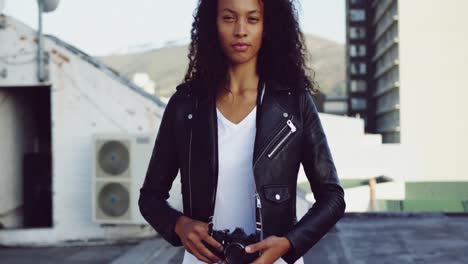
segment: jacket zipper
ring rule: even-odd
[[[255,190],[256,206],[259,212],[260,226],[260,241],[262,241],[264,237],[263,234],[263,223],[261,209],[261,203],[259,195],[257,191],[257,189],[255,183],[255,178],[254,180]]]
[[[215,210],[216,199],[218,183],[219,162],[218,149],[219,151],[218,144],[218,132],[217,121],[216,121],[216,125],[213,126],[213,135],[214,139],[213,150],[212,150],[215,156],[215,157],[212,161],[213,173],[214,171],[213,177],[214,189],[212,195],[212,205],[213,213],[210,217],[209,221],[209,225],[213,226],[214,225],[213,221]],[[217,119],[216,114],[216,96],[214,99],[214,108],[212,112],[213,115],[214,113],[214,120],[218,120]]]
[[[190,129],[189,148],[189,158],[188,162],[189,166],[188,172],[189,182],[189,192],[190,210],[190,216],[193,217],[192,198],[191,178],[191,170],[192,144],[193,118],[193,114],[197,111],[198,105],[198,98],[196,98],[195,105],[195,111],[192,111],[191,116],[192,114]]]
[[[288,125],[284,127],[283,128],[282,130],[286,129],[288,126],[290,129],[286,135],[286,136],[282,138],[279,142],[272,150],[272,151],[267,154],[267,155],[270,159],[279,148],[286,140],[290,136],[295,132],[296,132],[296,128],[292,122],[292,121],[288,119],[286,123]]]
[[[280,136],[289,126],[290,130],[287,135],[288,138],[292,133],[296,132],[296,128],[292,122],[294,116],[290,115],[292,116],[286,120],[286,123],[274,137],[268,143],[263,149],[261,153],[257,157],[256,162],[255,160],[254,167],[255,167],[258,162],[263,155],[264,155],[267,150],[271,148],[271,144],[276,141],[279,136]],[[282,139],[280,143],[285,142]]]
[[[253,167],[253,171],[255,171],[255,168],[259,160],[270,147],[270,144],[275,141],[278,136],[282,134],[285,129],[290,128],[290,130],[286,136],[286,137],[281,140],[271,153],[277,150],[278,146],[282,144],[285,140],[287,138],[293,133],[296,131],[296,128],[292,122],[293,116],[286,121],[286,125],[281,128],[280,130],[266,146],[264,149],[255,161]],[[254,178],[255,195],[256,203],[256,207],[258,208],[259,212],[260,226],[261,224],[260,240],[263,240],[264,237],[263,232],[263,223],[261,209],[262,208],[261,201],[257,188],[256,183]]]
[[[190,214],[191,218],[193,216],[192,205],[192,197],[191,180],[191,155],[192,137],[192,128],[190,131],[189,148],[189,158],[188,162],[189,166],[188,176],[189,178],[189,191],[190,209]]]

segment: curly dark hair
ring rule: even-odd
[[[306,48],[304,36],[300,29],[298,22],[298,15],[294,0],[274,0],[270,1],[258,0],[264,2],[264,37],[258,54],[257,71],[261,79],[272,79],[295,89],[307,90],[313,94],[318,92],[317,85],[313,78],[315,74],[306,64],[308,59],[308,53]],[[216,21],[218,0],[199,0],[198,5],[194,13],[194,18],[191,31],[191,40],[188,57],[190,61],[184,79],[185,83],[195,80],[204,82],[203,89],[210,89],[212,93],[220,86],[224,87],[228,80],[227,71],[228,67],[227,58],[224,54],[217,36],[217,25]],[[307,74],[311,73],[312,77]]]

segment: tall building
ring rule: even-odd
[[[399,97],[400,93],[399,70],[398,0],[347,0],[347,74],[349,101],[348,114],[354,116],[358,115],[365,120],[367,132],[380,133],[384,143],[400,143],[400,102]]]
[[[417,106],[433,107],[437,104],[451,102],[438,100],[442,97],[436,93],[451,91],[458,92],[459,83],[449,88],[445,82],[449,75],[454,77],[447,80],[467,80],[463,73],[456,76],[452,74],[461,71],[466,64],[463,60],[468,58],[466,50],[467,33],[463,26],[468,24],[468,18],[462,14],[468,12],[468,2],[463,0],[452,0],[443,2],[436,0],[413,0],[409,1],[395,0],[346,0],[347,30],[347,90],[349,95],[348,104],[348,115],[362,117],[365,121],[367,133],[381,133],[384,143],[400,143],[406,139],[410,140],[412,136],[418,137],[412,126],[419,121]],[[429,97],[434,105],[421,104],[421,100]]]
[[[347,86],[349,97],[348,115],[354,116],[358,115],[365,120],[366,132],[382,134],[383,143],[398,143],[403,147],[414,149],[416,153],[408,158],[414,163],[419,162],[421,169],[417,174],[426,179],[466,179],[468,174],[468,103],[468,27],[468,1],[464,0],[346,0],[347,28]]]

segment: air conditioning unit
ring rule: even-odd
[[[93,156],[92,191],[93,195],[92,199],[93,221],[95,222],[109,224],[146,224],[146,222],[139,212],[138,202],[139,194],[139,190],[142,186],[151,155],[154,143],[154,139],[148,135],[137,135],[121,134],[123,135],[96,134],[93,138]]]

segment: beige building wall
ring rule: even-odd
[[[398,2],[400,69],[400,101],[401,143],[406,146],[415,147],[420,150],[421,156],[416,158],[422,161],[421,171],[413,177],[418,179],[422,177],[426,180],[468,180],[468,174],[468,14],[468,0],[403,0]]]

